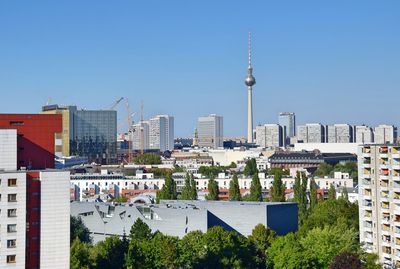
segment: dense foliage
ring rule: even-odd
[[[90,231],[88,229],[83,223],[81,218],[79,217],[70,216],[70,232],[71,230],[70,236],[70,240],[71,244],[77,238],[82,242],[87,243],[91,243],[92,239],[90,235]]]
[[[181,194],[179,198],[182,200],[196,200],[197,198],[197,192],[196,183],[192,174],[187,173],[185,179],[185,184],[181,191]]]
[[[257,161],[253,158],[246,161],[245,169],[244,167],[244,172],[243,172],[245,176],[253,176],[253,175],[258,173],[258,171],[256,162]]]
[[[332,177],[334,172],[342,172],[349,173],[351,178],[355,181],[357,181],[358,177],[358,170],[357,163],[353,161],[349,161],[344,163],[339,163],[334,166],[331,165],[323,162],[315,172],[314,175],[319,177],[323,177],[328,176]]]
[[[282,172],[278,170],[275,171],[274,180],[272,186],[270,189],[270,201],[273,202],[284,202],[285,200],[285,187],[282,181]]]
[[[165,182],[162,188],[158,193],[157,191],[156,198],[158,204],[160,200],[176,200],[177,198],[176,182],[172,179],[172,174],[170,173],[168,173],[165,178]]]
[[[148,165],[152,165],[161,164],[161,156],[157,154],[151,153],[144,153],[144,154],[136,156],[133,161],[136,164]]]
[[[208,194],[205,196],[206,200],[219,200],[219,189],[218,184],[213,177],[211,177],[208,182]]]
[[[241,201],[242,199],[239,186],[238,178],[236,174],[234,174],[231,181],[230,180],[229,189],[229,200],[234,201]]]

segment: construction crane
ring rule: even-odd
[[[140,134],[140,154],[143,155],[144,153],[144,126],[143,122],[144,120],[143,109],[144,111],[143,99],[141,102],[141,111]]]
[[[131,112],[129,103],[128,98],[125,98],[125,105],[127,114],[128,130],[128,163],[132,163],[133,155],[133,145],[132,147],[133,139],[133,118],[135,114]]]
[[[113,103],[109,110],[114,110],[119,103],[125,98],[123,97],[121,97]]]

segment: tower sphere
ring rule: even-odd
[[[256,81],[254,77],[252,76],[254,75],[249,74],[245,80],[245,84],[248,86],[251,86],[255,85]]]

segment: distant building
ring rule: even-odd
[[[355,142],[359,144],[366,144],[373,143],[374,141],[374,133],[372,129],[373,128],[363,125],[359,126],[356,126],[354,127],[355,131]]]
[[[325,130],[326,130],[327,143],[352,143],[353,141],[353,128],[351,125],[347,124],[336,124],[332,125],[328,125]]]
[[[149,120],[149,148],[159,150],[162,152],[168,150],[172,151],[174,148],[174,117],[167,115],[158,115]]]
[[[59,115],[23,114],[0,114],[0,128],[5,129],[13,129],[17,130],[17,168],[25,167],[29,169],[39,169],[54,168],[55,163],[54,160],[56,155],[61,156],[62,140],[60,139],[62,131],[62,117]],[[12,140],[14,140],[12,137],[11,131],[3,131],[3,136],[1,137],[4,142],[2,144],[4,148],[11,146]]]
[[[298,209],[296,203],[243,202],[193,201],[176,201],[162,200],[160,204],[154,205],[145,205],[135,204],[132,206],[116,206],[100,203],[71,203],[71,215],[81,217],[83,221],[90,231],[95,242],[102,240],[107,236],[115,235],[121,237],[134,223],[138,218],[144,221],[154,232],[159,231],[168,235],[181,237],[185,236],[189,232],[198,230],[204,232],[215,226],[221,226],[227,230],[234,231],[245,236],[251,235],[253,228],[260,223],[274,230],[279,235],[284,235],[288,233],[297,231],[298,223],[297,213]]]
[[[134,151],[139,151],[141,148],[141,141],[143,138],[143,150],[147,150],[150,149],[149,134],[149,121],[141,121],[133,125],[132,146],[132,147]],[[143,134],[140,133],[143,132]]]
[[[90,162],[96,162],[102,164],[108,164],[117,162],[117,112],[114,110],[78,110],[76,106],[67,106],[49,105],[42,108],[42,114],[58,114],[62,115],[62,127],[63,131],[61,137],[63,146],[62,148],[63,156],[76,156],[87,157]]]
[[[299,142],[308,143],[324,143],[325,141],[325,129],[323,125],[319,123],[310,123],[312,124],[307,124],[298,126],[297,137],[297,138]]]
[[[396,142],[397,140],[397,127],[396,127],[392,125],[380,125],[374,128],[374,142],[377,144],[392,144]]]
[[[265,148],[272,147],[280,147],[284,145],[283,142],[284,132],[283,134],[283,129],[280,125],[276,124],[264,124],[266,125],[257,126],[256,129],[256,144],[261,147]]]
[[[199,147],[213,148],[215,149],[223,146],[223,117],[213,114],[208,115],[210,116],[202,117],[198,117],[198,128],[197,126],[198,134],[198,143]]]
[[[283,131],[283,144],[284,146],[288,144],[290,144],[290,138],[294,137],[296,134],[296,126],[295,113],[287,112],[281,112],[280,114],[279,112],[278,122],[281,127],[282,127]]]

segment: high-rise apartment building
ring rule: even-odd
[[[290,144],[290,138],[294,137],[296,134],[296,128],[295,113],[287,112],[281,112],[283,113],[279,113],[278,122],[281,127],[282,127],[283,133],[283,144],[285,145]]]
[[[17,132],[17,168],[25,167],[29,169],[38,169],[55,168],[55,156],[61,154],[62,140],[59,138],[62,131],[62,119],[60,115],[23,114],[0,114],[0,128],[5,129],[15,129]],[[10,145],[6,141],[4,146]]]
[[[359,189],[359,216],[360,240],[367,252],[377,253],[381,263],[385,264],[385,268],[400,268],[400,146],[396,145],[382,145],[365,145],[359,147],[358,161]]]
[[[336,124],[332,125],[329,125],[325,128],[327,140],[327,143],[352,143],[353,141],[353,128],[351,125],[347,124]]]
[[[76,106],[65,106],[51,105],[42,107],[42,114],[58,114],[62,115],[62,127],[63,129],[61,137],[63,146],[62,151],[64,156],[78,156],[87,157],[90,162],[96,162],[102,164],[116,163],[117,157],[117,112],[114,110],[78,110]]]
[[[215,114],[211,114],[208,116],[198,118],[197,131],[198,129],[198,143],[199,147],[216,148],[223,147],[223,117]]]
[[[149,148],[159,150],[162,152],[168,150],[172,151],[174,148],[174,117],[167,115],[158,115],[153,118],[149,120]]]
[[[133,124],[132,146],[133,150],[138,151],[141,149],[142,142],[141,142],[143,138],[143,150],[148,150],[150,149],[149,136],[150,125],[149,121],[140,121],[137,123]]]
[[[299,142],[308,143],[324,143],[325,141],[325,129],[323,125],[319,123],[310,123],[312,124],[307,124],[298,126],[297,135],[297,139]]]
[[[17,130],[15,129],[0,129],[0,168],[6,171],[13,171],[17,170]]]
[[[265,148],[272,147],[274,148],[283,146],[283,129],[280,125],[276,124],[264,124],[266,125],[257,126],[256,129],[256,144],[261,147]]]
[[[397,138],[397,127],[396,127],[392,125],[380,125],[374,128],[374,142],[377,144],[391,144],[396,142]]]
[[[374,133],[371,127],[365,126],[366,125],[362,125],[360,126],[354,126],[354,135],[355,137],[354,142],[358,143],[359,144],[369,144],[374,142]]]

